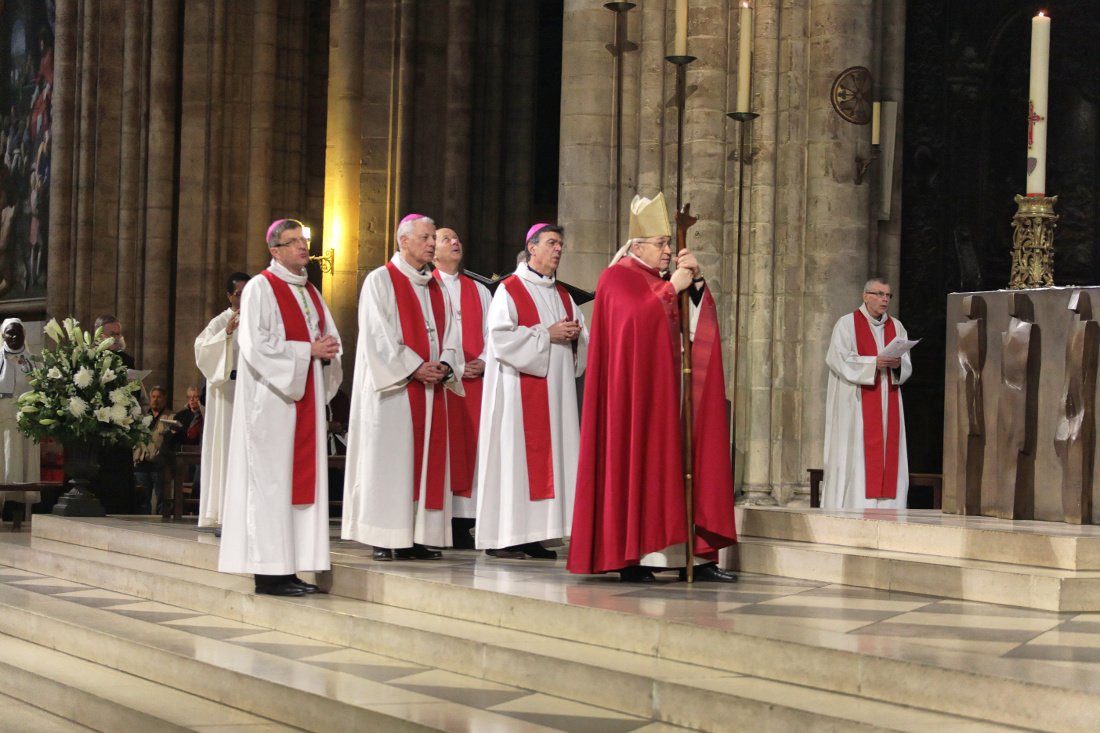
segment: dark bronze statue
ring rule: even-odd
[[[996,486],[991,509],[994,516],[1006,519],[1034,519],[1034,481],[1037,410],[1041,346],[1040,328],[1034,321],[1034,310],[1029,296],[1022,292],[1011,292],[1008,297],[1008,311],[1010,318],[1007,330],[1002,334],[1001,385],[997,420],[999,479]]]
[[[1092,522],[1092,478],[1095,449],[1095,400],[1098,348],[1100,344],[1100,325],[1092,319],[1091,300],[1088,293],[1078,290],[1071,295],[1068,309],[1078,315],[1067,329],[1065,380],[1054,443],[1062,468],[1061,496],[1066,523],[1080,524]]]
[[[959,373],[956,384],[957,392],[956,415],[958,428],[960,457],[957,463],[958,474],[956,482],[956,513],[966,515],[981,514],[981,487],[986,439],[982,375],[986,360],[986,303],[980,295],[967,295],[962,302],[962,312],[967,321],[956,324]]]

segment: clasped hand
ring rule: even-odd
[[[447,365],[437,361],[424,361],[412,375],[412,379],[425,384],[437,384],[443,381],[448,375],[450,371]]]
[[[896,369],[900,368],[901,358],[899,357],[888,357],[878,356],[876,359],[876,364],[877,368],[885,368]]]
[[[549,327],[548,330],[552,343],[564,344],[576,340],[580,333],[580,326],[578,321],[565,319],[563,318]]]
[[[311,356],[315,358],[319,358],[323,360],[330,360],[339,354],[340,344],[336,337],[329,335],[325,335],[311,343]]]

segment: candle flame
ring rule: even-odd
[[[1046,14],[1044,10],[1039,10],[1037,14],[1037,17],[1046,17]]]
[[[750,3],[746,1],[741,2],[741,7],[745,8],[749,8],[750,7]]]

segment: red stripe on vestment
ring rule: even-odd
[[[450,463],[450,483],[452,494],[472,498],[473,482],[477,451],[477,439],[479,432],[482,385],[481,378],[463,380],[465,397],[450,393],[446,393]],[[462,339],[465,362],[480,358],[484,348],[484,333],[482,303],[476,283],[469,277],[459,274]],[[442,274],[437,268],[432,274],[442,283]]]
[[[860,385],[860,389],[863,429],[866,497],[870,499],[896,499],[899,457],[900,405],[897,385],[881,370],[876,370],[874,385]],[[858,309],[853,313],[857,351],[862,356],[878,356],[878,348],[866,316]],[[887,316],[883,341],[886,346],[896,337],[896,328],[892,319]],[[888,390],[886,436],[883,435],[882,406],[882,390],[884,386]]]
[[[440,383],[433,388],[432,414],[428,444],[427,491],[425,507],[432,510],[442,510],[445,490],[446,462],[447,411],[443,394],[443,388]],[[390,261],[386,266],[394,288],[404,343],[426,361],[431,361],[430,341],[421,305],[408,278]],[[413,500],[419,502],[423,462],[427,404],[425,384],[412,379],[407,386],[413,433]],[[429,279],[427,285],[439,343],[442,344],[446,319],[442,291],[436,279]]]
[[[528,471],[529,495],[531,500],[549,499],[554,497],[553,447],[550,420],[548,390],[546,378],[520,372],[521,400],[523,414],[524,436]],[[507,277],[503,282],[516,307],[519,326],[532,327],[541,323],[537,308],[521,279],[515,276]],[[573,319],[572,301],[562,285],[555,283],[555,287],[565,309],[568,321]]]
[[[316,472],[317,468],[316,449],[316,399],[313,382],[313,361],[311,357],[303,397],[295,402],[295,421],[292,490],[292,505],[309,505],[314,503],[316,495]],[[281,315],[286,340],[311,343],[312,339],[304,313],[287,283],[269,270],[263,270],[263,274],[271,285]],[[318,313],[320,333],[325,333],[325,312],[319,295],[313,285],[307,282],[305,286]]]

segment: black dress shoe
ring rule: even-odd
[[[655,576],[650,568],[643,566],[627,566],[619,570],[620,578],[621,582],[638,583],[651,583],[656,582]]]
[[[432,550],[423,545],[415,544],[410,548],[395,549],[393,552],[394,559],[409,560],[409,559],[422,560],[434,560],[441,559],[443,555],[441,551],[436,550]]]
[[[497,549],[489,549],[485,551],[485,555],[500,559],[524,559],[525,555],[524,552],[518,549],[506,548],[501,548]]]
[[[711,582],[734,583],[738,581],[738,575],[731,571],[720,569],[716,563],[711,563],[707,564],[694,566],[693,580],[700,582]],[[680,569],[680,580],[686,580],[686,569]]]
[[[306,590],[292,581],[281,581],[280,583],[257,585],[255,591],[258,594],[262,594],[278,596],[299,596],[307,594]]]
[[[375,561],[393,561],[393,551],[388,548],[374,547],[372,554],[372,559]]]
[[[324,593],[318,585],[306,582],[301,579],[295,574],[288,582],[302,588],[306,594],[320,593]]]
[[[537,542],[531,542],[518,546],[522,552],[531,557],[536,559],[557,560],[557,552],[546,548]]]

